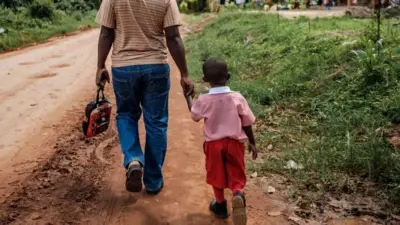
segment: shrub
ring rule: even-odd
[[[55,10],[53,2],[50,0],[34,0],[29,6],[29,11],[30,15],[34,18],[45,19],[52,19]]]
[[[78,11],[77,11],[72,14],[73,18],[74,18],[78,21],[81,21],[83,17],[83,16],[82,12]]]
[[[10,8],[14,8],[20,6],[24,4],[32,2],[29,0],[0,0],[0,5],[3,5]]]
[[[208,1],[204,0],[185,0],[181,1],[178,1],[178,4],[182,12],[203,12],[208,10]]]
[[[100,1],[96,0],[55,0],[55,2],[57,9],[65,11],[71,14],[77,11],[84,12],[86,12],[94,9],[98,9],[100,5]]]

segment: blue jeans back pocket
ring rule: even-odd
[[[147,90],[149,94],[161,94],[169,91],[170,87],[170,69],[169,65],[158,65],[153,67],[152,72],[147,75],[148,81],[148,86]]]

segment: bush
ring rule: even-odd
[[[204,0],[185,0],[181,1],[178,1],[178,4],[182,12],[203,12],[208,10],[208,1]]]
[[[94,9],[98,9],[100,5],[100,2],[97,0],[55,0],[55,2],[57,9],[65,11],[71,14],[77,11],[84,12],[86,12]]]
[[[34,0],[29,6],[29,11],[30,15],[34,18],[45,19],[51,19],[53,18],[55,9],[54,6],[53,2],[50,0]]]
[[[31,0],[0,0],[0,5],[3,5],[10,8],[14,8],[31,2]]]
[[[83,16],[82,12],[78,11],[76,13],[75,11],[72,15],[74,19],[75,18],[77,21],[81,21],[83,17]]]

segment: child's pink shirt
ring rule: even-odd
[[[201,95],[192,107],[191,112],[192,119],[197,122],[204,118],[204,133],[205,141],[213,141],[225,138],[230,138],[241,141],[245,141],[247,137],[242,128],[243,127],[252,125],[255,121],[255,117],[253,113],[250,109],[246,100],[240,93],[231,91],[228,86],[223,87],[211,88],[208,94]]]

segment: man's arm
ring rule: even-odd
[[[115,36],[114,29],[105,27],[106,26],[102,26],[101,28],[98,45],[98,61],[97,65],[98,69],[104,69],[105,67],[105,63],[108,55],[110,51],[115,38]]]
[[[98,45],[98,59],[97,66],[96,79],[95,81],[97,86],[101,87],[99,88],[104,88],[106,82],[110,83],[110,77],[105,65],[106,60],[111,48],[115,38],[114,29],[105,27],[106,26],[102,26],[101,28]]]
[[[181,38],[178,25],[174,26],[170,26],[165,28],[165,30],[167,45],[171,55],[179,69],[181,74],[181,85],[183,89],[185,96],[189,96],[193,97],[195,93],[193,84],[189,77],[185,53],[185,50],[182,38]]]
[[[172,56],[180,71],[182,77],[188,77],[189,75],[186,61],[185,50],[182,38],[181,38],[179,30],[179,26],[173,26],[165,28],[165,31],[167,43],[168,48]]]

